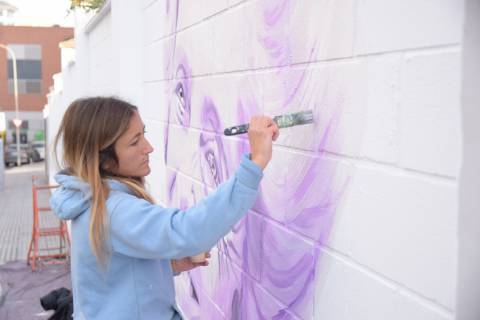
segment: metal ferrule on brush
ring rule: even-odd
[[[308,124],[313,122],[313,111],[305,111],[291,114],[276,116],[272,120],[277,124],[279,128],[285,128],[294,126],[299,125]],[[244,124],[236,126],[224,129],[224,134],[228,136],[234,135],[243,134],[248,132],[249,124]]]

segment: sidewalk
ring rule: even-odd
[[[4,320],[41,319],[47,319],[51,312],[44,312],[38,300],[52,290],[62,287],[71,288],[69,266],[65,265],[49,266],[40,266],[38,271],[32,272],[30,266],[26,265],[27,254],[32,232],[32,214],[33,210],[32,199],[32,175],[38,176],[40,184],[45,184],[44,163],[40,162],[34,164],[5,169],[5,184],[4,189],[0,191],[0,319]],[[40,218],[41,227],[55,225],[58,221],[51,212],[43,212]],[[53,247],[57,246],[57,239],[40,238],[40,248]],[[39,206],[47,206],[49,194],[45,192],[39,192]]]
[[[31,190],[32,182],[31,183],[32,175],[36,175],[40,178],[45,179],[44,170],[44,162],[40,162],[34,164],[10,168],[5,168],[5,186],[3,190],[0,190],[0,265],[9,261],[22,260],[26,260],[32,232],[32,194]],[[49,200],[41,199],[42,203]]]

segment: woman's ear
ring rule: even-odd
[[[109,155],[109,150],[105,150],[100,152],[99,162],[100,164],[100,169],[104,171],[113,173],[113,172],[115,169],[116,165],[114,160]]]
[[[102,169],[107,172],[115,174],[115,171],[117,166],[114,160],[110,158],[109,157],[102,165]]]
[[[106,171],[111,171],[111,166],[110,161],[106,160],[108,161],[103,161],[105,162],[101,164],[101,169],[105,170]]]

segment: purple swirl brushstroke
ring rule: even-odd
[[[330,233],[336,204],[342,192],[331,193],[329,186],[334,175],[334,167],[325,168],[320,152],[317,157],[305,161],[301,170],[276,187],[284,192],[276,199],[266,199],[262,189],[255,210],[234,226],[231,237],[219,243],[219,280],[210,297],[228,319],[292,319],[292,314],[301,315],[313,302],[312,292],[317,265],[320,258],[320,250],[313,250],[307,245],[296,250],[293,255],[288,255],[288,244],[278,238],[278,226],[268,221],[278,218],[274,213],[280,203],[286,213],[279,225],[287,229],[311,238],[318,246],[327,242]],[[172,92],[172,101],[181,97],[184,101],[168,104],[168,120],[165,133],[165,162],[171,146],[168,145],[169,125],[175,118],[186,131],[190,123],[192,107],[200,109],[202,129],[198,142],[201,178],[205,185],[216,186],[230,177],[227,160],[238,162],[242,154],[249,149],[243,137],[236,142],[236,149],[229,153],[225,150],[223,138],[215,133],[222,132],[223,126],[214,102],[214,97],[204,96],[202,106],[191,106],[191,73],[186,56],[174,45],[170,63],[176,62],[178,66]],[[202,271],[198,269],[188,273],[191,294],[180,301],[183,311],[202,309],[202,317],[218,318],[218,311],[211,306],[211,301],[202,298],[204,281]],[[262,39],[265,50],[276,64],[282,66],[291,62],[291,53],[288,46],[277,33]],[[264,23],[271,28],[275,28],[291,8],[291,1],[284,0],[264,11]],[[249,115],[261,113],[261,108],[255,103],[244,103],[242,96],[249,93],[244,91],[237,104],[237,123],[247,122]],[[305,83],[305,70],[289,83],[287,97],[280,107],[287,107]],[[311,147],[319,152],[323,150],[332,132],[330,126],[334,119],[330,119],[329,126],[323,130],[321,139],[316,139],[317,143]],[[323,196],[317,197],[318,201],[305,207],[299,205],[303,200],[315,198],[312,189],[324,180]],[[183,192],[181,187],[177,190],[176,172],[168,178],[169,201],[173,202],[174,192]],[[180,207],[192,206],[196,199],[192,186],[190,195],[180,195]],[[266,306],[257,301],[270,301]],[[178,0],[175,15],[178,21]],[[205,186],[203,197],[208,193]],[[280,70],[278,76],[283,77]]]

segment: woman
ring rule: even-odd
[[[72,221],[72,281],[75,319],[182,319],[175,306],[173,275],[208,263],[194,263],[189,257],[210,250],[252,206],[256,197],[263,170],[272,157],[272,142],[279,136],[278,128],[271,118],[263,116],[252,117],[248,134],[250,143],[251,154],[244,156],[236,173],[207,197],[194,206],[184,211],[173,208],[166,208],[156,205],[144,187],[144,177],[150,173],[148,158],[153,149],[144,136],[145,127],[135,106],[115,98],[96,97],[77,100],[70,105],[64,116],[55,141],[55,150],[62,141],[64,169],[54,177],[61,187],[54,193],[50,201],[53,209],[61,219]]]

